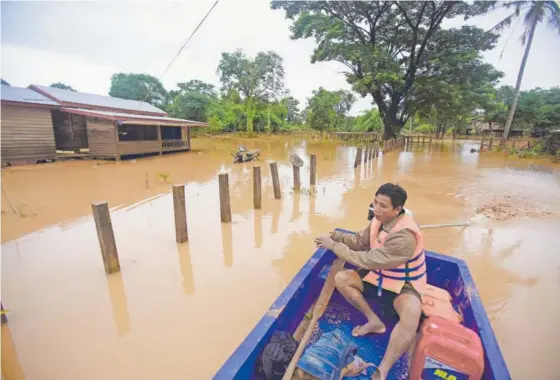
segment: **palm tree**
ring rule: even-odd
[[[560,6],[554,1],[510,1],[505,3],[497,2],[493,2],[490,8],[493,9],[500,7],[513,9],[513,12],[496,25],[492,30],[501,31],[509,27],[513,21],[523,19],[524,31],[520,41],[525,48],[518,76],[514,95],[504,130],[502,141],[507,140],[511,126],[517,103],[525,67],[530,50],[535,30],[538,24],[544,22],[550,27],[556,30],[560,33]]]

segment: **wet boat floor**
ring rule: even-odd
[[[398,321],[398,316],[393,306],[393,296],[386,294],[382,294],[381,297],[373,296],[366,297],[366,299],[374,311],[388,328],[384,334],[371,334],[361,337],[352,337],[352,331],[356,326],[365,324],[367,321],[364,315],[346,301],[338,291],[334,291],[328,306],[323,315],[319,321],[318,326],[313,333],[310,342],[315,343],[323,333],[327,333],[338,329],[342,331],[347,338],[358,346],[357,355],[365,361],[378,366],[381,361],[387,347],[391,333],[395,325]],[[409,364],[408,352],[395,363],[388,376],[387,379],[406,379],[408,376],[408,362]],[[367,373],[373,373],[372,369]]]

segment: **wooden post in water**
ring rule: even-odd
[[[484,148],[484,137],[483,135],[481,139],[480,152],[482,152]]]
[[[176,243],[182,243],[188,241],[188,233],[186,216],[185,185],[173,185],[172,189],[174,210],[176,240]]]
[[[221,223],[228,223],[232,221],[231,213],[231,209],[229,189],[229,178],[228,173],[219,173],[219,189],[220,209]]]
[[[301,186],[300,179],[300,169],[298,166],[294,165],[293,166],[294,191],[300,191]]]
[[[493,136],[491,136],[489,141],[488,150],[490,151],[492,150],[493,140]]]
[[[260,209],[261,207],[262,200],[261,191],[261,167],[259,166],[254,166],[253,169],[253,198],[254,208],[256,209]]]
[[[277,164],[276,162],[270,162],[270,167],[273,184],[274,195],[275,199],[281,199],[281,193],[279,180]]]
[[[6,314],[5,315],[3,305],[4,304],[0,303],[0,308],[2,312],[0,316],[1,322],[3,324],[8,323],[8,320]]]
[[[92,203],[92,209],[102,256],[103,261],[106,273],[109,274],[120,271],[120,265],[112,225],[110,214],[107,202]]]
[[[368,162],[369,160],[369,145],[366,144],[365,149],[364,158],[364,162]]]
[[[354,164],[354,168],[357,168],[361,163],[362,148],[358,146],[356,156]]]
[[[315,154],[311,154],[310,157],[310,187],[316,185],[316,156]]]

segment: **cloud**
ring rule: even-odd
[[[108,94],[111,75],[116,72],[143,72],[159,77],[184,42],[212,5],[214,1],[152,2],[2,2],[2,77],[14,85],[25,86],[31,83],[47,84],[62,81],[81,91],[103,94]],[[274,50],[284,58],[287,88],[304,105],[312,90],[322,86],[330,90],[351,89],[341,72],[344,67],[332,62],[310,64],[310,57],[315,45],[313,40],[290,40],[290,21],[285,19],[283,11],[273,11],[266,0],[221,0],[207,20],[162,80],[167,89],[175,88],[175,83],[197,78],[219,86],[216,70],[222,52],[230,52],[240,48],[253,57],[259,51]],[[540,28],[537,32],[523,83],[525,88],[560,85],[560,66],[554,56],[558,50],[551,47],[560,40],[545,28]],[[499,49],[486,54],[488,60],[506,73],[503,83],[514,85],[522,52],[516,37],[510,40],[503,58],[499,59]],[[470,20],[480,26],[489,27],[496,23],[501,14]],[[353,115],[372,106],[368,97],[359,100],[352,110]],[[460,25],[455,19],[450,25]]]

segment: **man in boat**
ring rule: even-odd
[[[386,327],[365,300],[364,295],[380,296],[382,292],[389,292],[394,296],[393,305],[400,319],[391,333],[387,349],[373,379],[385,379],[391,367],[410,347],[415,339],[422,311],[421,295],[426,285],[426,270],[422,235],[419,228],[410,215],[405,214],[404,205],[407,198],[406,190],[397,185],[388,183],[383,185],[377,190],[373,204],[374,208],[374,218],[364,230],[357,233],[332,232],[330,237],[319,237],[315,239],[318,245],[331,250],[339,257],[356,266],[359,270],[343,270],[335,276],[336,287],[346,300],[362,312],[368,321],[365,325],[356,327],[352,332],[354,336],[362,336],[368,334],[381,334],[386,331]]]

